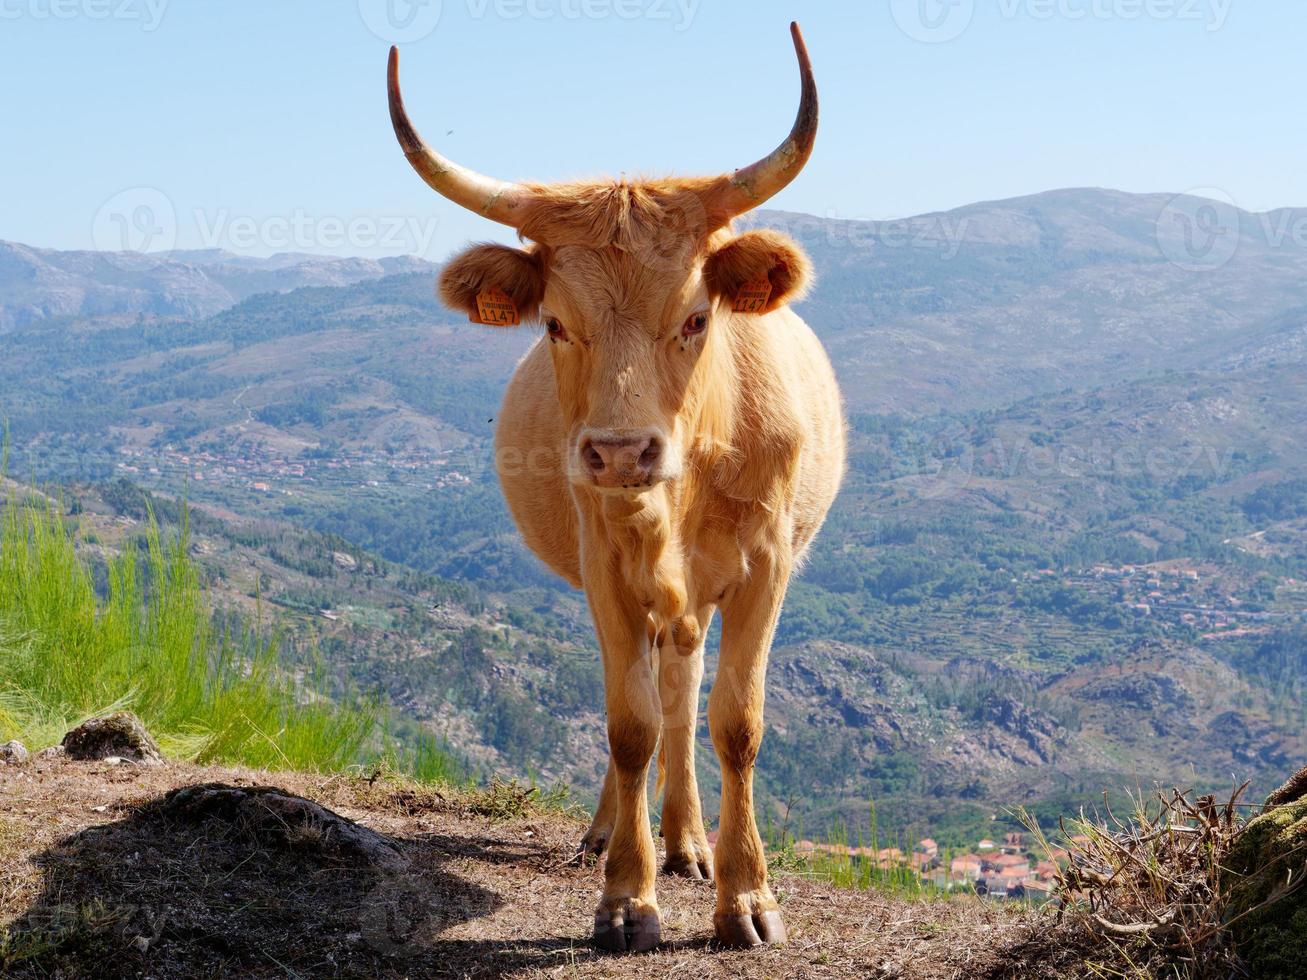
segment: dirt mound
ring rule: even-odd
[[[66,733],[61,743],[68,757],[80,761],[89,761],[116,758],[147,765],[163,765],[164,759],[158,746],[138,718],[132,712],[123,711],[91,719]]]
[[[270,842],[336,859],[360,859],[366,863],[393,870],[404,870],[409,866],[399,847],[387,838],[314,802],[270,786],[241,787],[220,783],[206,783],[172,790],[160,801],[159,810],[165,817],[196,823],[216,818],[238,828],[249,838],[248,847],[257,848]]]
[[[977,901],[905,902],[781,875],[773,881],[791,934],[789,945],[742,952],[720,950],[712,943],[712,885],[661,878],[664,943],[650,955],[616,957],[596,951],[590,941],[593,908],[603,881],[599,869],[570,862],[584,825],[566,815],[503,802],[450,791],[438,793],[382,780],[194,768],[128,766],[54,758],[0,768],[0,973],[7,977],[90,976],[377,976],[492,977],[581,976],[1030,978],[1074,976],[1048,949],[1044,917],[1018,906]]]

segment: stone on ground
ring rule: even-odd
[[[0,745],[0,764],[20,765],[26,762],[30,756],[28,749],[20,741],[12,740]]]

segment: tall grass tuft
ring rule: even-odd
[[[196,567],[189,557],[186,521],[167,541],[152,517],[147,526],[144,547],[128,544],[120,555],[108,559],[106,595],[98,595],[91,574],[54,502],[38,498],[19,500],[12,495],[0,505],[0,740],[18,737],[35,750],[54,743],[69,728],[88,717],[123,707],[136,713],[170,756],[201,762],[224,762],[276,769],[336,770],[387,754],[376,745],[384,722],[382,705],[367,699],[330,700],[319,677],[291,675],[279,665],[277,646],[250,633],[242,636],[215,633]],[[444,777],[455,770],[432,747],[418,748],[410,760],[427,773]]]

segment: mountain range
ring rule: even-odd
[[[787,229],[813,256],[819,285],[799,309],[830,349],[850,413],[851,472],[805,573],[792,587],[773,656],[759,796],[778,820],[794,811],[811,826],[864,823],[870,797],[886,822],[963,839],[1018,802],[1048,815],[1152,779],[1217,786],[1238,773],[1268,787],[1307,750],[1307,584],[1307,211],[1254,214],[1193,197],[1069,189],[893,222],[860,222],[760,211],[748,223]],[[503,385],[535,332],[482,330],[439,308],[431,290],[436,268],[414,260],[239,259],[221,252],[141,257],[0,248],[0,412],[11,426],[13,475],[77,484],[111,518],[130,484],[187,498],[211,520],[203,539],[216,597],[248,609],[250,590],[268,600],[353,683],[382,688],[410,722],[451,741],[474,765],[565,780],[593,792],[604,766],[597,659],[582,598],[554,579],[522,548],[497,492],[487,450]],[[705,743],[700,768],[711,785],[716,763]]]
[[[161,255],[122,252],[56,251],[0,241],[0,333],[45,319],[66,317],[131,318],[139,315],[201,317],[212,315],[258,293],[283,292],[307,286],[339,286],[401,273],[429,271],[434,267],[422,260],[408,257],[378,259],[338,258],[289,252],[264,259],[244,256],[218,249],[177,251]]]

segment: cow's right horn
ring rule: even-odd
[[[523,219],[524,208],[531,194],[523,185],[495,179],[460,166],[429,147],[417,132],[405,110],[399,84],[399,61],[398,48],[391,46],[388,67],[388,91],[390,112],[395,133],[408,161],[428,185],[451,201],[487,218],[517,228]]]
[[[791,23],[791,33],[800,68],[801,98],[795,121],[788,136],[770,155],[750,165],[723,176],[705,196],[705,202],[714,217],[723,222],[758,207],[787,186],[797,176],[809,159],[814,145],[818,121],[818,101],[816,85],[806,45],[797,23]]]

